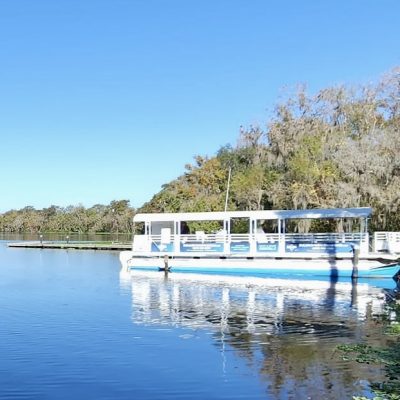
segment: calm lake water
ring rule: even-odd
[[[338,344],[365,342],[375,345],[383,343],[383,328],[376,317],[384,308],[384,296],[381,288],[363,283],[353,287],[349,282],[295,282],[256,278],[251,282],[244,278],[181,274],[145,273],[121,273],[117,253],[88,251],[26,249],[6,248],[6,241],[0,241],[0,399],[317,399],[345,399],[355,395],[369,395],[368,382],[381,380],[381,371],[374,366],[358,364],[342,360],[341,354],[335,350]],[[378,284],[393,289],[394,282],[389,280]]]

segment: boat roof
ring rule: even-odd
[[[301,210],[270,210],[248,211],[207,212],[175,213],[141,213],[134,215],[133,222],[141,222],[188,221],[203,221],[224,220],[234,218],[248,218],[256,220],[301,219],[317,219],[340,218],[366,218],[370,215],[372,211],[370,207],[362,207],[358,208],[313,209]]]

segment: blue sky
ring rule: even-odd
[[[0,212],[31,205],[39,209],[53,204],[61,206],[82,204],[87,207],[97,203],[106,204],[115,199],[129,199],[136,208],[148,200],[166,183],[183,173],[185,164],[191,162],[196,154],[212,156],[223,145],[236,143],[240,125],[265,124],[284,87],[306,82],[311,92],[330,85],[373,81],[400,63],[400,2],[396,0],[332,1],[198,0],[0,0],[0,142],[2,171],[0,181]]]

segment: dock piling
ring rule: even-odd
[[[353,265],[352,275],[352,279],[357,279],[358,277],[358,267],[359,259],[360,249],[358,245],[353,245],[353,257],[352,261]]]
[[[169,257],[168,255],[164,255],[164,272],[167,274],[169,270]]]

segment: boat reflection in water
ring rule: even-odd
[[[335,351],[338,344],[365,342],[374,345],[382,345],[382,329],[376,322],[376,315],[382,313],[385,303],[385,296],[382,289],[368,283],[353,284],[349,282],[333,281],[271,279],[258,277],[225,276],[204,274],[174,273],[167,274],[147,271],[121,271],[121,285],[132,290],[132,321],[136,324],[178,327],[211,332],[216,344],[220,346],[222,353],[228,349],[246,360],[264,380],[271,398],[306,398],[325,394],[331,398],[346,398],[367,388],[365,379],[378,380],[380,371],[344,362]],[[388,287],[394,286],[393,281],[387,280]]]

